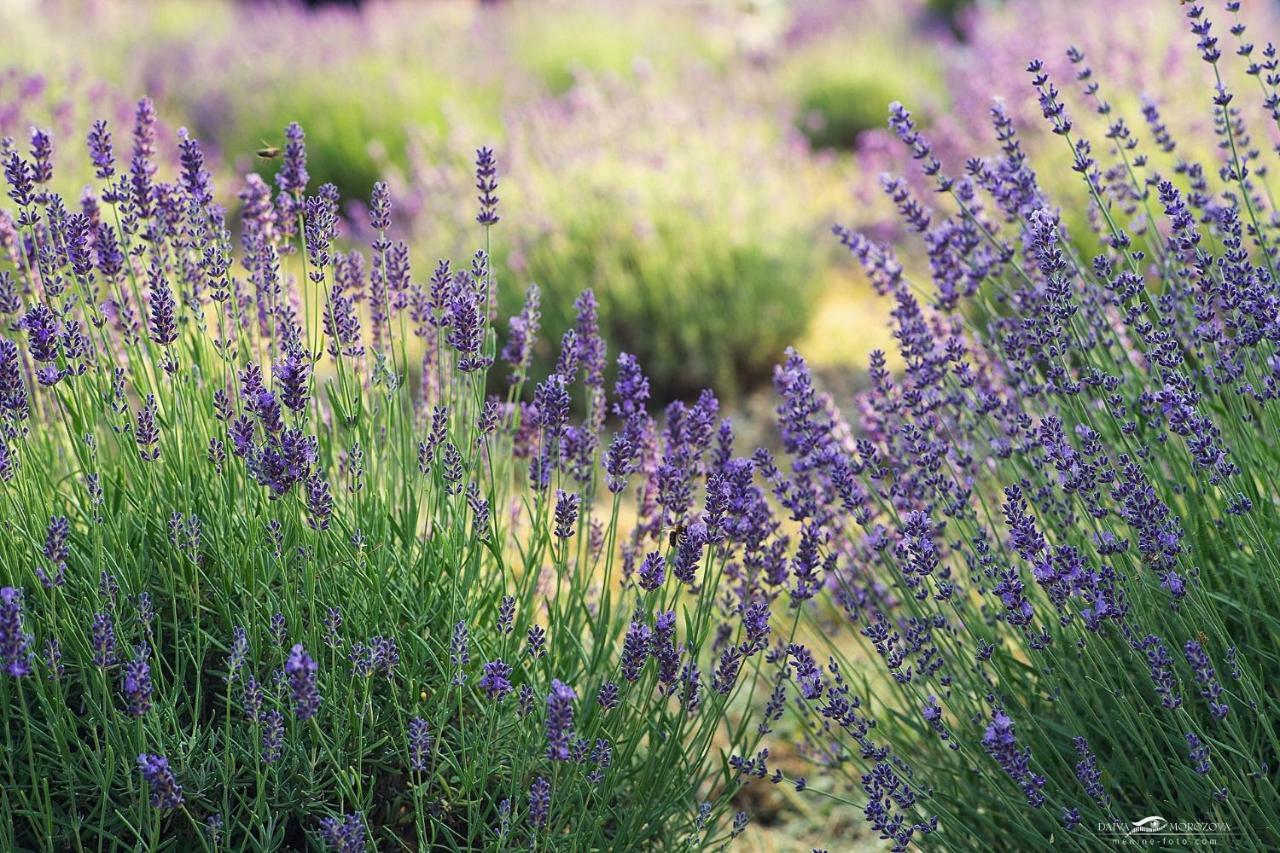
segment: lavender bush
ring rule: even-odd
[[[775,371],[780,452],[741,450],[711,391],[653,418],[642,359],[607,352],[602,305],[591,290],[575,294],[571,316],[546,309],[537,286],[513,300],[512,264],[495,264],[514,212],[493,150],[475,153],[474,254],[414,270],[386,183],[346,221],[337,189],[310,180],[304,129],[289,125],[274,175],[244,177],[227,212],[194,137],[181,129],[170,166],[151,102],[138,103],[131,135],[104,121],[84,130],[93,188],[69,206],[52,134],[40,129],[0,150],[11,204],[0,224],[0,714],[6,733],[0,847],[426,849],[718,847],[745,831],[744,787],[774,783],[855,809],[892,849],[1104,849],[1149,814],[1188,824],[1220,846],[1263,851],[1280,845],[1276,530],[1280,216],[1269,187],[1269,140],[1280,136],[1280,63],[1230,1],[1225,32],[1197,5],[1185,9],[1208,120],[1184,132],[1156,100],[1136,106],[1074,47],[1059,66],[1029,62],[1030,93],[1048,131],[1024,147],[1019,105],[996,102],[987,112],[1000,153],[954,166],[905,107],[894,103],[888,126],[919,167],[880,184],[924,251],[904,253],[843,225],[834,231],[887,300],[899,352],[873,356],[864,392],[844,415],[794,350]],[[1063,196],[1034,171],[1050,141],[1080,188]],[[813,767],[799,773],[779,746],[798,742]],[[616,271],[603,244],[581,263]],[[613,174],[584,169],[602,193]]]
[[[798,353],[777,370],[779,423],[791,475],[758,454],[760,473],[801,530],[795,562],[821,566],[833,611],[805,611],[829,640],[814,649],[795,643],[785,653],[808,751],[828,769],[810,790],[861,806],[871,826],[898,851],[917,844],[954,849],[1107,849],[1147,815],[1198,826],[1179,837],[1239,849],[1273,849],[1280,842],[1277,611],[1277,396],[1280,386],[1276,211],[1268,184],[1271,157],[1257,136],[1276,132],[1279,78],[1274,46],[1258,46],[1230,1],[1225,31],[1198,5],[1184,11],[1201,64],[1200,101],[1213,120],[1213,161],[1196,160],[1151,107],[1136,125],[1119,110],[1081,50],[1067,55],[1083,101],[1107,123],[1106,141],[1095,145],[1079,132],[1057,82],[1039,59],[1026,66],[1030,85],[1063,159],[1084,185],[1099,252],[1083,258],[1032,169],[1012,120],[999,102],[990,111],[1000,154],[968,160],[962,174],[948,173],[906,108],[894,104],[889,123],[936,194],[928,203],[897,177],[883,183],[924,245],[929,265],[918,275],[888,247],[840,226],[835,231],[892,305],[900,372],[881,354],[872,359],[869,390],[857,400],[855,431],[817,391]],[[780,780],[762,754],[734,758],[741,773]],[[1231,53],[1243,61],[1247,88],[1227,85]],[[880,671],[869,675],[852,639]]]
[[[725,818],[735,788],[723,750],[759,741],[756,720],[742,701],[762,665],[768,606],[739,612],[716,597],[730,556],[750,535],[728,521],[732,431],[712,394],[669,408],[661,426],[647,413],[648,383],[634,357],[619,354],[613,390],[593,294],[581,293],[552,374],[530,373],[530,352],[540,334],[536,288],[498,351],[490,235],[506,220],[492,151],[477,153],[476,254],[414,270],[404,245],[387,237],[395,215],[383,184],[368,202],[368,249],[343,242],[335,188],[310,184],[303,128],[291,124],[275,179],[244,178],[231,217],[219,201],[197,140],[178,130],[178,173],[161,169],[154,107],[141,100],[131,132],[95,122],[85,140],[97,187],[71,207],[57,191],[53,138],[42,130],[2,148],[10,208],[0,215],[0,502],[0,721],[6,734],[0,848],[148,848],[181,842],[210,849],[309,846],[331,849],[704,846],[742,829]]]

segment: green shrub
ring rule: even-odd
[[[839,36],[799,51],[783,67],[784,89],[792,102],[798,128],[816,148],[852,149],[865,131],[884,127],[888,105],[895,100],[902,100],[904,92],[911,93],[917,103],[929,104],[943,88],[934,55],[922,55],[921,61],[905,67],[893,59],[888,48],[881,44]]]
[[[206,137],[221,139],[227,161],[252,166],[252,153],[266,144],[281,146],[280,130],[294,120],[306,127],[310,173],[316,182],[336,184],[345,199],[366,199],[387,164],[403,164],[409,132],[415,127],[442,128],[450,105],[451,82],[442,75],[420,67],[410,74],[397,74],[384,63],[363,61],[346,64],[329,77],[307,76],[286,87],[263,85],[261,97],[244,99],[236,104],[229,127],[201,129]],[[496,113],[490,91],[481,88],[471,91],[468,102],[477,112]]]
[[[798,229],[779,239],[758,239],[754,231],[741,232],[722,218],[700,219],[696,212],[660,205],[646,212],[654,218],[643,226],[619,198],[597,197],[593,204],[565,208],[555,230],[532,239],[521,260],[523,277],[538,282],[543,291],[543,313],[549,328],[566,328],[573,318],[572,300],[583,287],[593,288],[601,301],[601,322],[609,340],[621,350],[636,354],[646,365],[659,400],[690,395],[707,385],[730,397],[765,378],[788,342],[803,334],[814,306],[816,257],[812,235]],[[508,288],[509,310],[516,310],[520,294]]]
[[[543,289],[543,310],[549,328],[563,326],[572,316],[572,299],[584,288],[593,287],[600,303],[602,323],[616,346],[643,359],[660,402],[710,386],[731,397],[764,378],[789,342],[806,330],[819,286],[826,220],[821,194],[837,181],[769,123],[774,117],[725,107],[722,99],[693,98],[677,103],[660,81],[641,86],[584,80],[571,101],[513,118],[505,154],[502,198],[534,213],[520,222],[502,222],[497,226],[511,251],[504,261],[519,280],[536,282]],[[503,287],[504,307],[515,311],[522,293]]]

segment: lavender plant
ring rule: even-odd
[[[793,562],[793,584],[820,565],[830,607],[803,611],[828,640],[815,649],[793,642],[780,675],[810,753],[825,769],[809,790],[862,806],[869,824],[898,851],[915,844],[953,849],[1103,849],[1149,814],[1196,826],[1187,837],[1244,850],[1274,849],[1280,839],[1277,613],[1280,609],[1276,492],[1278,360],[1277,218],[1269,186],[1269,156],[1253,135],[1276,131],[1276,49],[1255,47],[1229,1],[1229,30],[1223,36],[1200,5],[1187,6],[1186,18],[1205,71],[1201,99],[1213,117],[1216,162],[1190,160],[1151,107],[1146,140],[1116,108],[1080,50],[1068,54],[1084,101],[1108,123],[1107,142],[1097,147],[1075,129],[1065,98],[1039,59],[1026,66],[1044,118],[1091,201],[1086,219],[1097,229],[1098,254],[1081,257],[1022,149],[1015,126],[999,102],[990,111],[1000,154],[968,160],[962,174],[948,174],[909,112],[895,103],[888,123],[937,195],[928,205],[897,177],[884,180],[907,225],[924,243],[929,267],[919,279],[887,246],[840,226],[835,231],[891,303],[900,371],[881,353],[870,362],[870,388],[856,400],[856,431],[816,389],[803,359],[794,353],[775,375],[780,430],[790,473],[765,464],[759,472],[801,531]],[[783,781],[762,752],[733,758],[740,774]],[[1232,52],[1242,58],[1251,89],[1229,89],[1222,67]]]
[[[219,201],[197,140],[179,130],[177,175],[160,168],[155,109],[141,100],[131,133],[99,122],[86,137],[97,186],[71,208],[57,191],[52,137],[37,130],[26,148],[6,139],[2,150],[10,209],[0,214],[0,553],[0,721],[5,733],[0,848],[147,848],[184,843],[210,848],[454,849],[527,847],[593,849],[714,844],[726,834],[734,783],[725,751],[752,748],[759,737],[744,702],[763,662],[768,607],[745,613],[717,596],[733,544],[750,540],[727,511],[732,430],[709,391],[691,405],[672,404],[661,426],[647,413],[648,381],[632,356],[619,354],[617,386],[605,387],[609,354],[599,334],[595,297],[583,292],[550,376],[530,373],[530,349],[539,336],[538,292],[532,289],[500,353],[494,326],[499,282],[488,260],[500,213],[498,165],[487,149],[477,154],[478,228],[484,248],[462,262],[413,270],[406,247],[387,236],[395,213],[381,183],[368,203],[372,246],[347,244],[336,190],[308,181],[304,129],[292,124],[274,182],[247,175],[232,216]]]

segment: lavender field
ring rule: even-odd
[[[0,559],[0,851],[941,850],[1280,849],[1280,205],[1272,189],[1280,129],[1280,3],[1077,0],[448,0],[337,2],[7,0],[0,8]]]

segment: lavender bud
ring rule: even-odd
[[[162,756],[143,753],[138,756],[137,765],[144,779],[149,785],[152,791],[150,801],[152,807],[162,811],[176,808],[182,805],[184,801],[182,789],[170,767],[168,759]]]
[[[0,663],[9,675],[16,678],[30,674],[30,647],[32,636],[23,630],[22,589],[5,586],[0,592]]]
[[[315,715],[321,703],[321,697],[318,691],[316,681],[316,663],[306,652],[302,644],[295,644],[292,649],[285,666],[285,673],[288,679],[293,699],[295,714],[301,720],[309,719]]]

